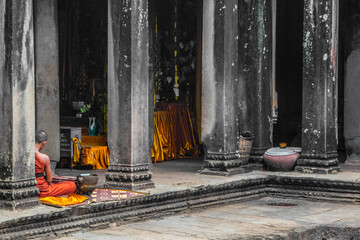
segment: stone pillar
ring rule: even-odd
[[[238,98],[237,105],[239,113],[239,131],[251,131],[254,135],[254,139],[249,162],[256,168],[262,168],[263,164],[263,155],[267,149],[272,148],[272,5],[271,0],[239,0],[239,27],[240,31],[239,40],[239,81],[237,85]]]
[[[34,152],[35,142],[35,118],[34,65],[33,19],[33,1],[15,1],[8,0],[0,2],[0,117],[0,208],[17,209],[37,205],[39,201],[36,196],[39,192],[36,186],[35,175],[35,156]]]
[[[46,131],[48,135],[48,142],[43,152],[49,156],[51,160],[52,169],[53,173],[56,165],[60,158],[60,119],[59,96],[59,87],[58,38],[58,25],[57,0],[36,0],[34,3],[34,17],[35,39],[35,52],[36,86],[36,129],[42,129]]]
[[[108,119],[108,141],[111,151],[110,164],[106,178],[106,186],[112,188],[120,188],[133,190],[154,187],[154,183],[151,180],[152,175],[149,171],[150,156],[149,135],[149,112],[150,101],[149,94],[149,72],[148,68],[149,64],[148,33],[148,0],[126,1],[108,0],[108,69],[109,73],[108,78],[108,104],[109,108]]]
[[[302,132],[302,153],[297,165],[296,170],[301,172],[314,173],[336,173],[340,170],[338,166],[337,151],[337,50],[338,28],[338,0],[305,0],[304,11],[304,40],[303,63],[303,97]]]
[[[203,36],[202,103],[202,141],[206,149],[206,154],[203,167],[200,173],[209,174],[224,175],[226,176],[238,173],[243,173],[249,171],[247,160],[241,159],[237,152],[237,139],[238,133],[235,107],[236,97],[235,86],[238,80],[238,11],[237,0],[207,0],[203,2]]]

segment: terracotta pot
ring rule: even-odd
[[[296,162],[299,157],[299,153],[295,152],[293,149],[287,148],[274,148],[270,149],[263,155],[264,161],[267,166],[269,170],[276,171],[291,171],[295,168]]]

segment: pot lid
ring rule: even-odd
[[[284,148],[276,147],[275,148],[271,148],[266,151],[265,154],[271,156],[284,156],[291,155],[297,153],[291,148],[286,148],[288,147]]]

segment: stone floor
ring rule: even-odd
[[[256,171],[244,174],[240,174],[228,177],[198,174],[198,172],[201,168],[202,164],[202,160],[198,159],[180,159],[178,160],[166,161],[153,164],[150,170],[153,174],[152,180],[154,181],[156,187],[153,189],[149,189],[144,192],[151,193],[159,193],[168,191],[181,190],[200,186],[204,185],[224,183],[244,179],[256,178],[260,176],[275,175],[298,177],[309,176],[307,177],[334,180],[338,180],[356,182],[360,182],[360,164],[351,164],[349,163],[340,165],[342,172],[335,174],[328,175],[324,174],[307,174],[296,172],[280,172]],[[64,176],[76,176],[81,173],[88,173],[93,172],[99,174],[99,184],[105,183],[105,176],[106,170],[95,170],[91,171],[81,170],[57,169],[56,174]]]
[[[200,186],[221,184],[234,181],[265,177],[271,175],[291,176],[295,178],[300,177],[316,178],[334,180],[339,180],[351,182],[360,182],[360,164],[346,164],[340,165],[343,171],[334,175],[306,174],[295,172],[275,172],[259,171],[227,177],[208,175],[202,175],[197,173],[200,169],[202,165],[202,161],[197,159],[182,159],[180,160],[176,160],[157,163],[151,167],[151,171],[153,174],[153,179],[155,186],[157,187],[143,191],[151,194],[164,193],[172,191],[182,190],[195,188]],[[15,220],[22,217],[29,217],[38,214],[45,214],[63,211],[67,208],[58,208],[42,205],[35,208],[21,211],[0,211],[0,226],[5,222],[11,220]],[[75,176],[81,173],[88,173],[92,171],[85,171],[65,169],[58,169],[56,174],[66,176]],[[104,183],[106,170],[97,170],[92,172],[99,174],[99,184]]]
[[[216,207],[194,211],[185,214],[167,217],[123,225],[95,231],[73,233],[58,239],[63,240],[75,239],[79,240],[92,239],[111,240],[109,239],[129,240],[152,239],[192,239],[196,240],[205,239],[359,239],[360,235],[360,222],[357,220],[360,215],[360,206],[333,203],[315,202],[300,200],[273,198],[266,197],[261,199],[248,202]],[[316,228],[323,228],[317,231]],[[351,228],[355,229],[351,232]]]
[[[340,180],[354,182],[360,182],[360,164],[341,164],[342,172],[333,175],[313,174],[307,174],[295,172],[279,172],[257,171],[228,177],[208,175],[203,175],[198,173],[202,165],[202,161],[198,159],[179,159],[181,160],[176,160],[161,162],[152,165],[150,170],[153,174],[153,178],[156,188],[146,190],[142,192],[153,194],[171,191],[188,189],[206,185],[226,183],[238,180],[256,178],[260,176],[274,175],[274,174],[278,175],[298,177],[305,176],[324,179],[335,180]],[[0,225],[1,222],[20,217],[30,216],[36,213],[49,213],[63,210],[43,205],[32,209],[21,211],[0,211]],[[105,182],[105,174],[107,170],[91,170],[93,171],[83,170],[57,169],[55,174],[63,176],[76,176],[82,173],[95,173],[99,175],[99,183],[100,185]]]

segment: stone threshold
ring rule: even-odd
[[[210,207],[214,205],[225,204],[229,204],[237,202],[244,202],[269,196],[274,197],[290,198],[338,202],[353,204],[358,204],[360,201],[360,183],[347,181],[325,179],[303,176],[291,176],[263,175],[248,179],[236,180],[231,182],[194,187],[189,189],[152,194],[139,198],[117,201],[97,203],[93,203],[89,205],[60,209],[51,213],[35,213],[29,216],[16,218],[0,222],[0,239],[22,239],[60,236],[66,233],[83,229],[91,229],[106,228],[111,226],[125,224],[131,222],[180,213],[199,208]]]

